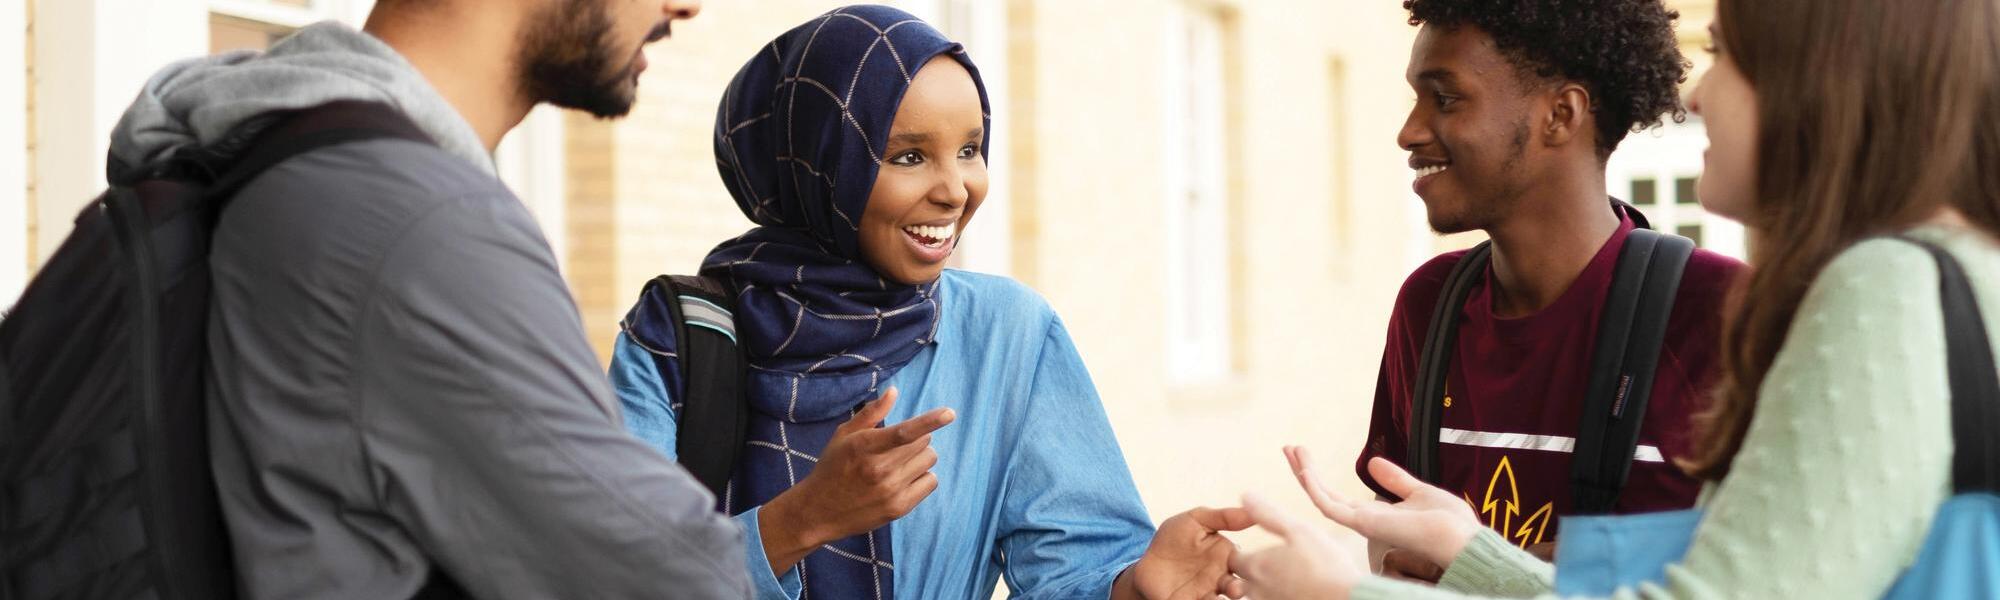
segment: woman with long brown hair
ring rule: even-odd
[[[1692,538],[1647,584],[1617,589],[1618,596],[1880,598],[1916,560],[1934,515],[1952,492],[1954,451],[1953,420],[1953,394],[1962,365],[1945,366],[1965,348],[1992,350],[1990,342],[1948,348],[1940,282],[1945,265],[1922,245],[1940,249],[1961,267],[1974,304],[2000,316],[2000,106],[2000,3],[1986,0],[1721,0],[1712,32],[1715,63],[1699,84],[1688,107],[1704,118],[1711,141],[1698,194],[1709,211],[1743,222],[1752,231],[1754,274],[1741,284],[1724,335],[1725,376],[1694,455],[1680,463],[1708,483],[1700,510],[1687,515]],[[1369,468],[1404,501],[1394,503],[1344,499],[1327,491],[1301,450],[1287,449],[1302,484],[1325,515],[1369,538],[1420,553],[1449,568],[1436,589],[1369,576],[1323,530],[1276,512],[1256,496],[1245,498],[1252,515],[1287,543],[1233,562],[1256,598],[1530,596],[1553,592],[1572,549],[1567,537],[1554,570],[1506,543],[1476,520],[1462,499],[1421,483],[1379,458]],[[1651,516],[1602,518],[1612,525],[1656,525]],[[1997,318],[1981,326],[1987,339],[2000,339]],[[1654,549],[1641,543],[1601,554]],[[1976,366],[1992,369],[1990,354]]]

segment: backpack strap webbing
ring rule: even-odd
[[[255,135],[248,150],[229,167],[220,171],[221,175],[208,189],[211,197],[226,199],[263,172],[291,158],[315,150],[345,143],[387,138],[400,139],[431,145],[436,143],[396,108],[382,103],[358,101],[338,101],[275,115],[271,125]]]

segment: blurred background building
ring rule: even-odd
[[[986,79],[994,107],[993,188],[955,259],[960,267],[1011,276],[1039,290],[1061,312],[1091,369],[1144,497],[1158,519],[1196,504],[1233,504],[1244,490],[1260,490],[1305,511],[1278,448],[1301,443],[1315,450],[1349,494],[1366,493],[1348,469],[1366,431],[1389,308],[1406,273],[1437,252],[1472,244],[1470,237],[1431,234],[1395,137],[1415,97],[1402,78],[1414,29],[1395,0],[896,0],[966,44]],[[563,264],[593,342],[606,353],[623,312],[646,280],[662,272],[691,273],[711,246],[749,227],[719,182],[709,140],[714,110],[726,82],[753,51],[783,31],[841,3],[824,0],[708,0],[701,16],[651,48],[636,111],[619,122],[539,108],[497,153],[503,175],[539,218]],[[108,132],[148,75],[171,60],[218,51],[262,48],[300,26],[327,18],[360,24],[371,0],[0,0],[0,306],[7,306],[61,241],[75,213],[101,189]],[[1742,230],[1704,213],[1692,196],[1706,138],[1693,120],[1632,136],[1610,162],[1609,192],[1640,204],[1660,226],[1729,254],[1742,254]],[[1681,12],[1682,49],[1699,64],[1712,2],[1669,0]]]

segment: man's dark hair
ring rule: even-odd
[[[1410,25],[1429,24],[1449,29],[1467,25],[1474,26],[1491,36],[1500,52],[1525,73],[1544,79],[1576,81],[1590,91],[1598,132],[1597,146],[1600,156],[1608,156],[1630,131],[1660,125],[1667,115],[1677,123],[1686,119],[1677,94],[1691,64],[1680,54],[1673,23],[1680,15],[1665,8],[1660,0],[1404,0],[1403,7],[1410,12]]]

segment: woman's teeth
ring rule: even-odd
[[[917,225],[904,227],[903,231],[914,238],[920,243],[926,246],[938,246],[951,239],[955,235],[956,223],[950,223],[943,226],[927,226]]]
[[[1421,178],[1440,173],[1448,169],[1448,165],[1433,165],[1416,169],[1415,174],[1417,178]]]

